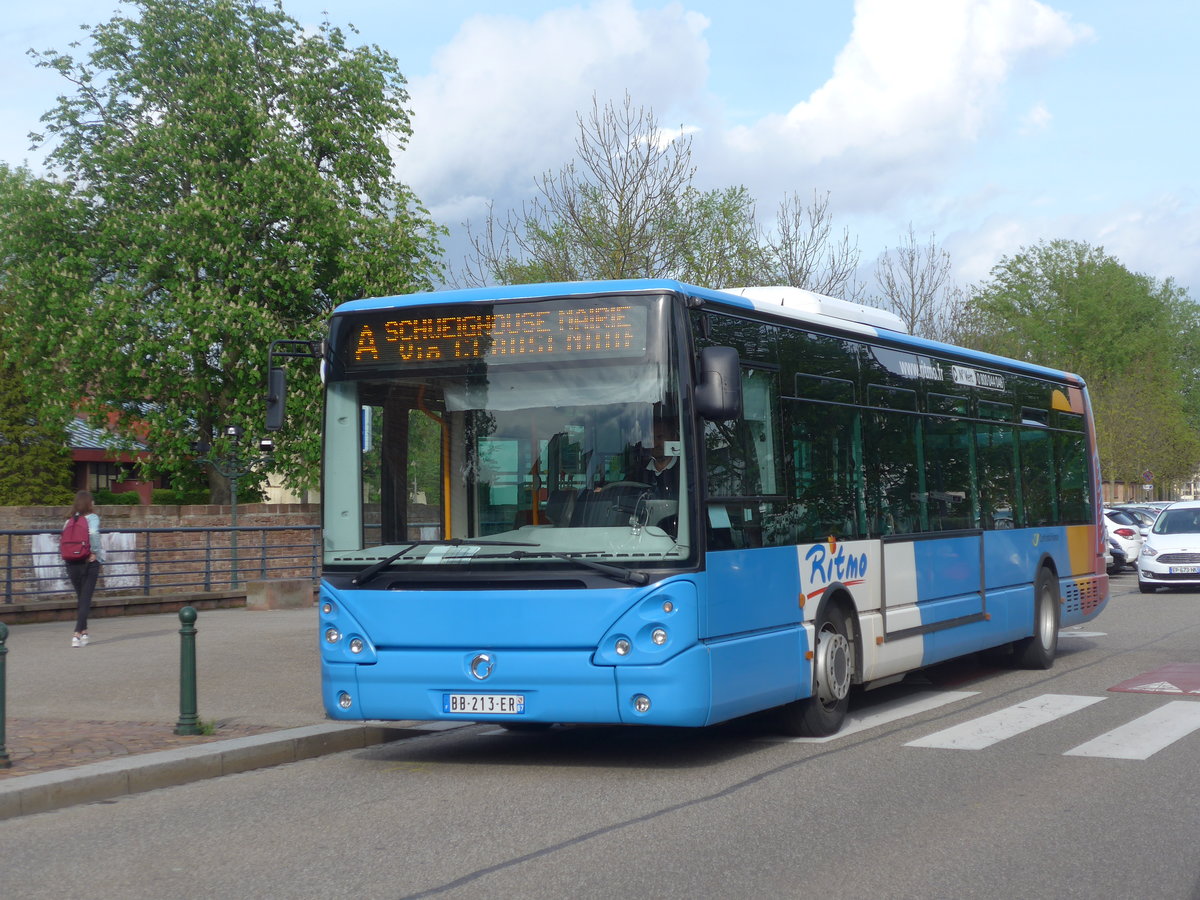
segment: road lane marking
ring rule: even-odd
[[[951,749],[982,749],[1101,701],[1106,698],[1051,694],[1045,694],[988,715],[983,716],[907,743],[904,746]]]
[[[1172,663],[1126,680],[1109,688],[1108,691],[1115,691],[1141,693],[1160,693],[1200,695],[1200,663]]]
[[[1200,701],[1176,700],[1167,703],[1161,707],[1122,726],[1074,748],[1062,755],[1143,760],[1200,728]]]
[[[885,702],[864,711],[849,713],[842,727],[836,734],[820,738],[798,737],[766,736],[758,740],[769,742],[806,743],[823,743],[839,739],[849,735],[969,698],[980,693],[975,691],[923,691],[904,698]]]

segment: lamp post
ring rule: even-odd
[[[209,465],[221,476],[229,481],[231,514],[231,582],[233,587],[238,587],[238,544],[237,537],[238,483],[240,479],[269,464],[273,458],[274,444],[270,439],[259,440],[258,452],[252,452],[239,447],[244,430],[241,426],[233,425],[222,428],[222,435],[231,441],[231,449],[224,453],[214,453],[211,445],[203,440],[193,443],[193,450],[198,454],[196,462],[203,465]]]

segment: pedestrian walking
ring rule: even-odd
[[[100,518],[94,511],[93,495],[85,490],[76,493],[71,516],[64,525],[61,543],[63,556],[69,578],[77,597],[77,618],[71,644],[72,648],[85,647],[88,642],[88,617],[103,558],[100,534]],[[83,527],[86,523],[86,535]]]

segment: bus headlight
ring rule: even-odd
[[[352,654],[361,654],[364,648],[364,643],[362,639],[355,637],[350,640],[348,645],[349,649]]]
[[[620,656],[624,656],[628,655],[631,649],[630,641],[624,638],[619,638],[615,644],[615,651]]]
[[[325,640],[331,644],[336,644],[341,638],[341,634],[336,627],[328,627],[325,632]]]
[[[648,712],[651,706],[651,702],[649,697],[643,694],[634,695],[633,702],[635,710],[639,713],[644,713]]]
[[[660,627],[654,629],[651,635],[651,639],[654,644],[658,646],[662,646],[666,643],[668,635],[665,629]]]
[[[342,709],[349,709],[352,705],[353,701],[351,695],[344,691],[340,691],[337,698],[338,706]]]

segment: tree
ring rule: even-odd
[[[1003,258],[971,301],[977,347],[1080,374],[1088,384],[1096,416],[1101,469],[1106,479],[1133,481],[1147,468],[1166,479],[1190,477],[1200,461],[1200,395],[1197,390],[1200,361],[1189,330],[1198,320],[1196,305],[1171,280],[1161,283],[1148,276],[1132,273],[1101,248],[1059,239]]]
[[[589,117],[578,116],[577,159],[535,181],[537,197],[521,209],[498,216],[490,206],[481,233],[466,223],[475,258],[467,260],[461,280],[471,284],[663,277],[727,284],[754,270],[756,254],[753,202],[743,187],[703,192],[694,187],[690,136],[666,136],[650,108],[636,107],[627,93],[620,108],[610,103],[602,107],[594,97]]]
[[[65,504],[71,501],[71,456],[65,441],[65,431],[56,423],[42,422],[24,389],[24,381],[9,361],[3,359],[0,363],[0,506]]]
[[[374,46],[350,48],[345,33],[327,22],[308,34],[275,3],[266,8],[251,0],[132,0],[136,16],[117,16],[90,31],[95,47],[81,62],[64,53],[34,53],[39,66],[58,71],[75,89],[43,117],[46,133],[32,136],[36,145],[49,144],[47,180],[7,177],[2,185],[20,200],[16,213],[0,218],[0,249],[8,267],[0,287],[13,313],[2,338],[25,361],[30,391],[46,407],[61,411],[73,401],[94,423],[115,412],[118,429],[150,445],[159,470],[184,471],[195,438],[210,439],[218,455],[229,448],[221,436],[225,426],[239,425],[250,435],[261,429],[267,346],[275,338],[315,338],[330,307],[346,299],[432,287],[439,270],[440,232],[411,191],[393,177],[392,148],[402,148],[411,132],[404,81],[395,59]],[[319,391],[314,378],[293,380],[288,429],[281,433],[276,461],[294,487],[311,486],[317,474]],[[51,198],[68,215],[65,223],[49,222],[33,208],[37,197]],[[225,479],[209,474],[214,501],[227,496]],[[58,280],[49,292],[39,285],[38,273],[50,271]]]
[[[956,335],[965,295],[955,287],[951,279],[951,260],[949,254],[938,246],[932,233],[926,244],[919,244],[911,222],[898,247],[885,249],[876,263],[875,278],[881,294],[876,304],[898,315],[911,333],[936,340],[949,341]]]
[[[828,192],[823,197],[814,192],[812,203],[805,207],[796,194],[787,195],[780,203],[777,211],[774,232],[762,234],[763,268],[758,277],[759,283],[787,285],[849,300],[859,300],[863,289],[854,280],[860,257],[857,242],[853,242],[847,230],[834,238]]]
[[[490,205],[480,230],[466,223],[473,254],[456,280],[471,285],[633,278],[671,278],[717,288],[758,284],[786,284],[825,293],[855,296],[861,291],[852,283],[859,255],[847,232],[834,239],[827,195],[806,207],[795,196],[780,202],[773,231],[764,231],[757,222],[755,201],[743,185],[703,191],[694,185],[690,135],[665,133],[651,109],[635,106],[627,93],[620,108],[610,103],[602,108],[595,97],[588,117],[577,116],[576,159],[535,181],[537,196],[520,210],[500,214]]]
[[[1175,342],[1178,335],[1167,332],[1171,323],[1171,301],[1149,277],[1134,274],[1099,248],[1080,242],[1060,240],[1040,243],[1001,260],[990,272],[990,281],[980,286],[973,300],[986,349],[1083,374],[1095,385],[1122,375],[1164,341]]]
[[[1200,461],[1200,442],[1195,424],[1180,412],[1180,378],[1170,366],[1155,362],[1140,367],[1128,377],[1113,380],[1093,396],[1101,470],[1106,480],[1141,483],[1143,472],[1150,470],[1163,483],[1191,479]]]

